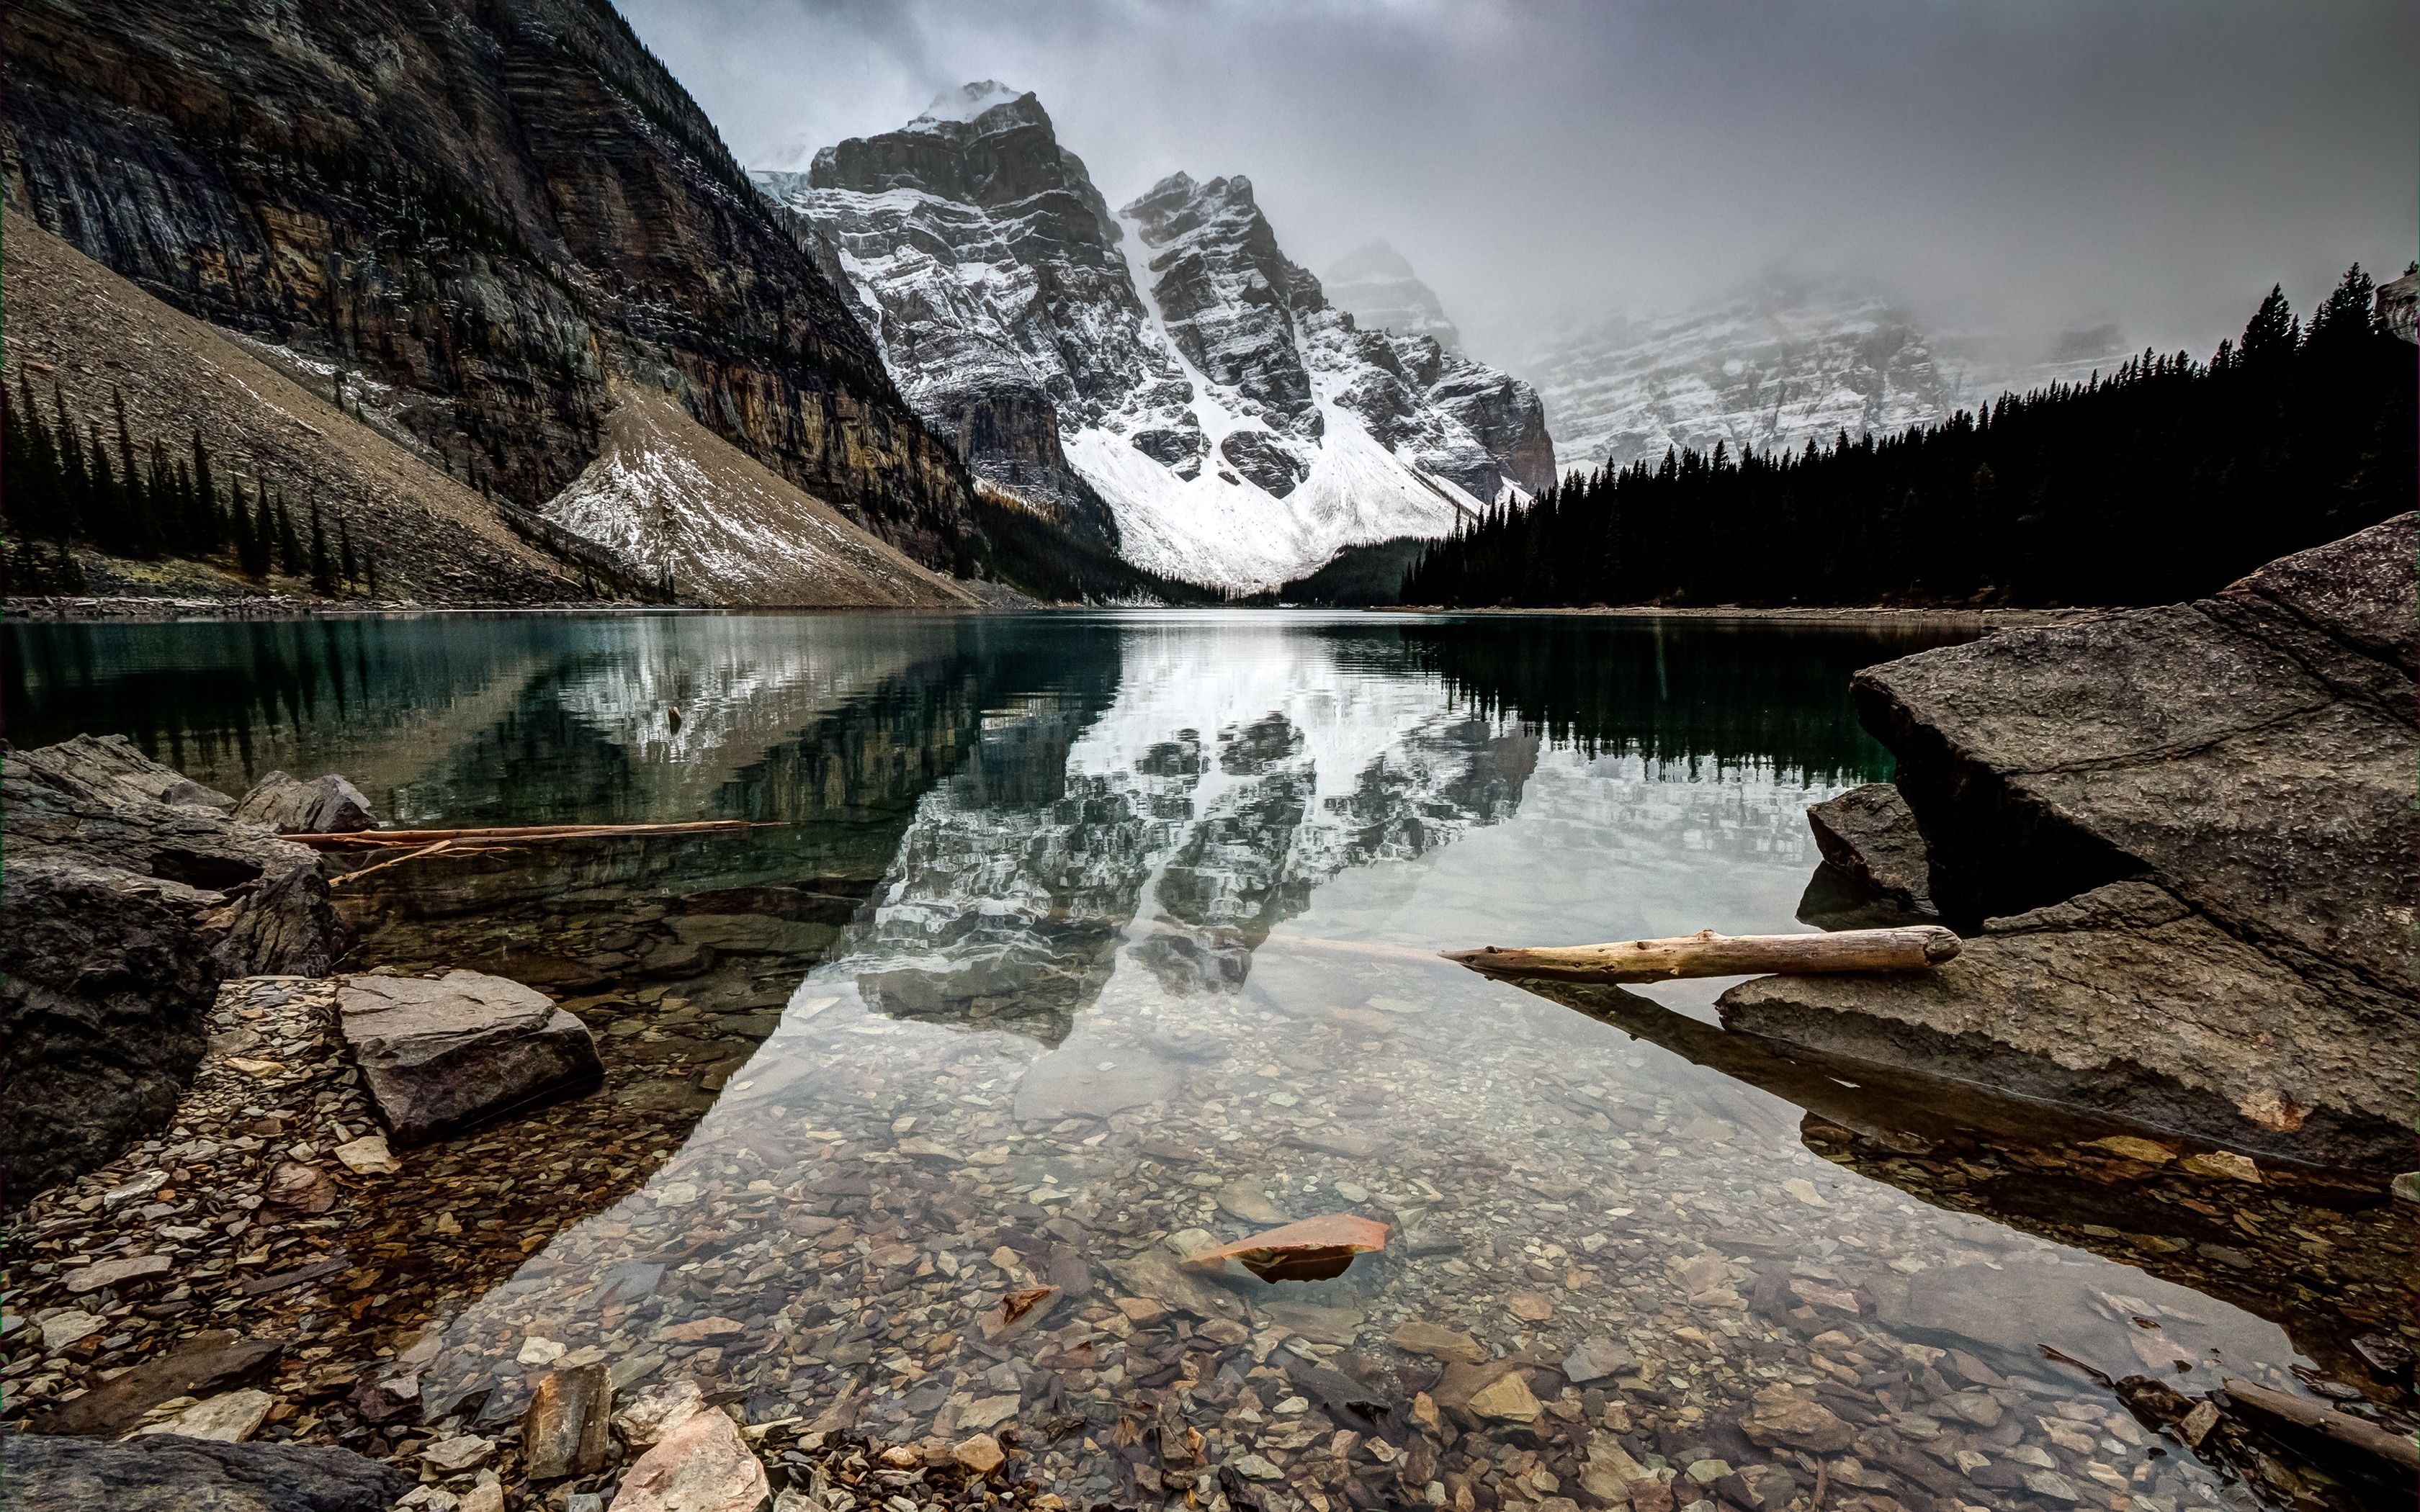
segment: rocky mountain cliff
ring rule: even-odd
[[[560,491],[597,451],[618,381],[668,391],[719,436],[929,563],[950,559],[970,495],[965,472],[901,399],[843,292],[817,268],[814,242],[754,194],[702,113],[603,0],[533,0],[506,7],[359,0],[266,8],[145,0],[26,0],[7,13],[6,204],[186,313],[397,390],[399,422],[451,471],[532,509]]]
[[[1548,343],[1526,366],[1544,401],[1559,454],[1567,471],[1660,459],[1668,449],[1796,450],[1811,440],[1826,445],[1843,429],[1854,439],[1935,422],[2009,392],[2112,370],[2130,356],[2115,328],[2103,327],[2040,342],[1988,336],[1946,337],[1925,330],[1911,314],[1880,296],[1821,287],[1776,289],[1707,310],[1649,318],[1607,320]]]
[[[1257,590],[1313,569],[1346,545],[1408,533],[1435,534],[1511,488],[1535,489],[1554,476],[1543,409],[1527,385],[1459,356],[1430,334],[1368,329],[1327,300],[1317,278],[1284,255],[1246,179],[1170,177],[1113,214],[1035,98],[986,81],[945,97],[903,130],[823,149],[805,174],[758,173],[759,187],[834,243],[904,393],[976,473],[1153,571]]]

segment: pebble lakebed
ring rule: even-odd
[[[568,1000],[597,1029],[609,1076],[601,1092],[422,1149],[389,1150],[334,1036],[328,983],[255,978],[224,990],[206,1060],[171,1132],[18,1217],[5,1368],[15,1420],[211,1326],[289,1339],[256,1435],[347,1444],[413,1465],[446,1497],[492,1482],[551,1505],[613,1489],[622,1466],[534,1487],[521,1477],[516,1428],[535,1384],[564,1365],[601,1362],[623,1395],[690,1379],[744,1425],[777,1482],[894,1511],[986,1497],[1297,1507],[1714,1504],[1850,1507],[2084,1506],[2183,1512],[2243,1495],[2089,1382],[1978,1324],[1971,1350],[1910,1322],[1924,1278],[2026,1279],[2076,1312],[2045,1335],[2100,1335],[2102,1368],[2153,1369],[2206,1391],[2225,1369],[2291,1388],[2287,1351],[2257,1359],[2191,1294],[1980,1217],[1963,1219],[1844,1171],[1801,1139],[1797,1110],[1527,1000],[1477,1033],[1458,974],[1392,962],[1338,961],[1271,947],[1246,990],[1183,1000],[1109,990],[1077,1037],[1039,1061],[1014,1032],[959,1032],[873,1013],[830,973],[810,977],[776,1029],[747,973]],[[1359,1211],[1396,1226],[1390,1247],[1327,1283],[1210,1282],[1178,1266],[1179,1254],[1325,1211]],[[364,1422],[361,1384],[410,1373],[427,1422]],[[2244,1181],[2176,1169],[2184,1200],[2242,1213]],[[988,1479],[953,1460],[948,1446],[988,1432],[1010,1449]],[[441,1471],[421,1451],[472,1436],[496,1444],[474,1469]],[[1058,1294],[1007,1328],[1002,1298],[1047,1286]],[[132,1262],[137,1274],[86,1288],[86,1266]]]

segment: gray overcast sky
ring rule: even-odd
[[[987,76],[1036,92],[1114,207],[1170,171],[1249,175],[1287,252],[1316,270],[1374,234],[1388,238],[1436,289],[1480,355],[1513,362],[1537,336],[1573,320],[1684,308],[1773,275],[1850,276],[1910,301],[1938,325],[2023,331],[2114,318],[2133,340],[2207,350],[2276,279],[2305,310],[2350,259],[2397,273],[2412,255],[2420,211],[2420,13],[2406,0],[1843,0],[1450,4],[1407,0],[616,0],[751,166],[799,166],[818,146],[902,125],[940,90]]]

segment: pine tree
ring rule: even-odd
[[[192,480],[196,513],[195,531],[200,551],[213,551],[231,541],[233,532],[221,512],[209,453],[196,428],[192,437]]]
[[[342,580],[349,590],[355,586],[358,577],[358,563],[346,521],[340,517],[338,523],[338,568]]]
[[[279,570],[287,577],[301,577],[307,566],[300,538],[282,494],[278,497],[275,512],[275,551]]]
[[[334,565],[332,562],[319,502],[315,496],[310,507],[309,565],[314,592],[325,597],[335,596],[336,587]]]
[[[2360,342],[2371,333],[2374,283],[2357,262],[2349,268],[2342,281],[2313,314],[2306,339],[2308,345],[2329,348]]]
[[[375,555],[365,550],[362,559],[366,582],[367,595],[374,599],[380,596],[380,584]]]
[[[2280,285],[2273,286],[2246,327],[2237,350],[2246,365],[2257,365],[2290,354],[2299,344],[2300,331]]]

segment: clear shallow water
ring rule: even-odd
[[[2271,1235],[2313,1288],[2355,1289],[2316,1251],[2356,1243],[2307,1207],[2056,1150],[2102,1130],[1984,1131],[1949,1148],[1936,1125],[1837,1079],[1818,1098],[1707,1027],[1722,982],[1677,983],[1574,1010],[1435,961],[1447,948],[1787,929],[1816,861],[1803,807],[1889,768],[1847,707],[1848,671],[1924,643],[1850,631],[1556,620],[1144,614],[939,619],[792,616],[436,619],[262,625],[19,627],[9,643],[12,740],[120,728],[201,779],[237,791],[270,766],[347,772],[394,822],[419,825],[752,817],[766,829],[398,867],[358,903],[365,963],[482,965],[548,986],[600,1032],[608,1088],[544,1117],[542,1137],[411,1157],[464,1224],[542,1223],[549,1237],[504,1284],[398,1309],[392,1347],[434,1338],[424,1399],[504,1424],[555,1349],[601,1351],[626,1388],[694,1375],[761,1420],[796,1415],[908,1440],[1012,1426],[1084,1501],[1157,1502],[1204,1472],[1121,1421],[1174,1421],[1271,1504],[1492,1504],[1581,1496],[1590,1446],[1681,1467],[1719,1459],[1770,1506],[1812,1490],[1928,1504],[2215,1505],[2217,1480],[2038,1350],[2208,1390],[2221,1367],[2293,1390],[2311,1306],[2261,1267]],[[1334,1211],[1395,1225],[1389,1250],[1325,1283],[1207,1282],[1172,1268],[1177,1252]],[[1486,1355],[1528,1358],[1536,1402],[1456,1415],[1458,1377],[1395,1341],[1406,1322],[1469,1334]],[[628,1179],[565,1211],[484,1207],[465,1165],[492,1175],[499,1144],[526,1189],[609,1147]],[[988,1338],[984,1317],[1012,1290],[1062,1288],[1040,1321]],[[1589,1339],[1619,1345],[1619,1368],[1572,1386],[1560,1363]],[[1837,1432],[1773,1428],[1800,1401],[1833,1413]]]

